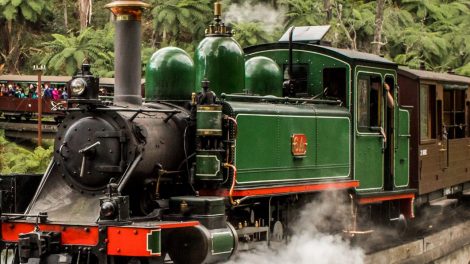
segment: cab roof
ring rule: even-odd
[[[398,66],[397,64],[380,56],[368,53],[344,49],[335,48],[327,46],[321,45],[301,43],[297,42],[292,42],[292,48],[295,50],[301,50],[312,51],[338,58],[343,60],[351,64],[372,64],[376,65],[379,64],[379,66],[396,69]],[[289,43],[283,42],[276,43],[264,44],[248,47],[244,49],[245,54],[249,54],[257,52],[264,51],[280,49],[289,49]]]

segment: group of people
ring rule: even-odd
[[[27,87],[22,87],[18,84],[0,84],[0,96],[13,96],[19,98],[30,98],[34,99],[38,98],[38,93],[37,86],[33,84],[29,84]],[[41,93],[44,98],[51,99],[55,100],[68,99],[68,94],[65,88],[59,87],[51,87],[47,84],[41,86]]]

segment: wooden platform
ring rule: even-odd
[[[464,259],[470,256],[470,221],[465,222],[411,242],[367,255],[365,263],[375,264],[376,263],[448,263],[468,263],[469,259],[464,262],[452,262],[455,260]]]

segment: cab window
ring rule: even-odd
[[[288,63],[283,65],[284,78],[284,82],[290,79],[294,80],[295,91],[291,91],[287,90],[283,91],[283,96],[302,97],[308,97],[308,84],[309,64],[292,64],[292,76],[289,76],[289,67]]]
[[[379,127],[381,115],[380,114],[380,102],[381,104],[380,95],[382,89],[380,89],[381,85],[381,79],[379,76],[367,75],[360,75],[358,79],[357,86],[357,112],[358,114],[357,119],[359,131],[366,132],[370,132],[371,128]]]
[[[323,68],[323,88],[324,94],[327,99],[336,99],[341,101],[344,106],[346,103],[346,68]]]

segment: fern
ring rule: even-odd
[[[112,33],[108,32],[111,28],[96,31],[91,28],[88,28],[76,36],[72,34],[67,35],[57,34],[52,34],[54,40],[43,43],[45,56],[41,62],[47,65],[52,74],[62,74],[72,75],[79,69],[85,58],[86,58],[93,64],[99,60],[104,61],[98,64],[93,66],[96,71],[108,71],[108,69],[99,69],[99,67],[105,64],[104,62],[111,62],[113,60],[112,53],[108,53],[113,49]]]
[[[0,174],[8,174],[19,173],[23,174],[36,173],[43,173],[46,169],[49,163],[52,156],[53,150],[53,145],[46,149],[41,147],[38,147],[32,151],[30,151],[13,143],[9,142],[3,137],[3,132],[0,135]]]

